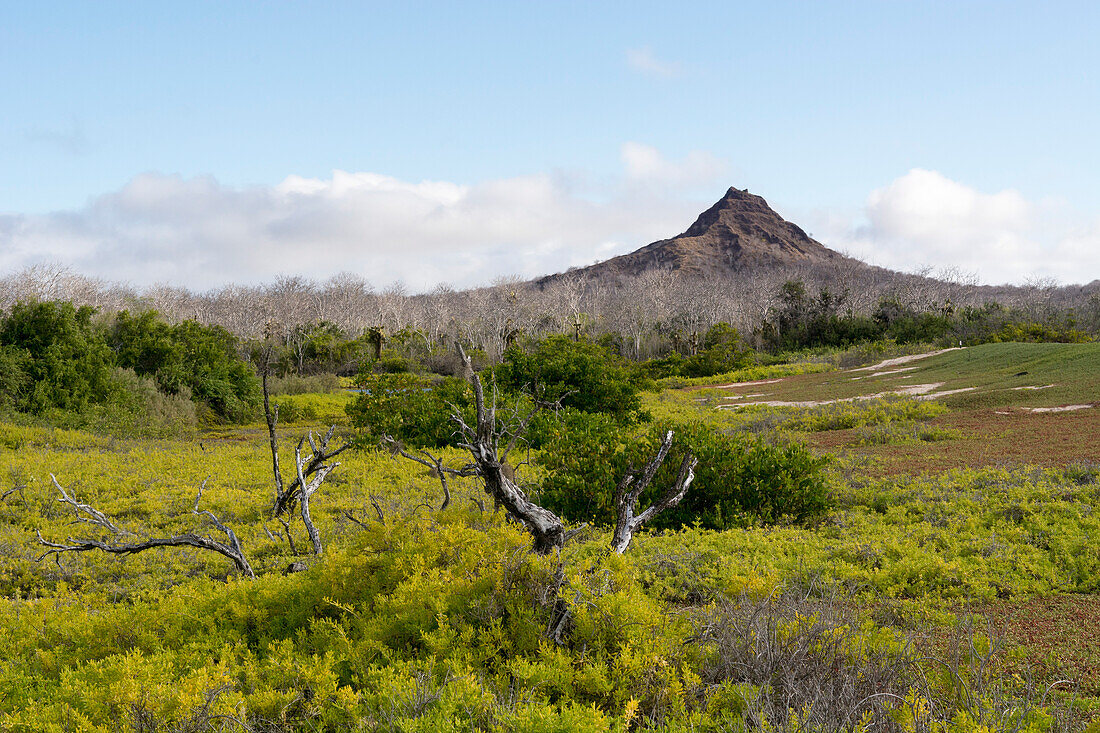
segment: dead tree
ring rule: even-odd
[[[470,359],[460,344],[458,349],[475,396],[476,415],[475,426],[470,426],[456,408],[451,417],[456,422],[463,441],[460,446],[469,451],[473,459],[470,469],[472,475],[477,475],[484,483],[485,491],[507,510],[510,515],[524,524],[533,537],[533,549],[540,554],[547,554],[562,547],[565,536],[564,523],[555,513],[532,502],[525,493],[506,473],[504,460],[522,433],[522,429],[515,431],[508,441],[502,453],[498,454],[498,442],[502,435],[497,429],[495,398],[493,404],[487,405],[479,376],[473,371]],[[531,417],[521,423],[521,429]]]
[[[335,431],[335,425],[330,426],[326,434],[316,442],[311,431],[305,438],[300,439],[295,449],[295,460],[296,476],[287,487],[284,482],[280,467],[277,430],[278,416],[278,406],[271,407],[268,383],[268,369],[266,363],[263,369],[262,380],[265,416],[268,428],[275,488],[275,498],[271,509],[272,515],[283,523],[289,539],[289,527],[281,516],[299,504],[303,523],[316,555],[320,555],[322,551],[319,533],[313,523],[309,512],[309,500],[330,473],[341,464],[328,462],[333,458],[352,446],[349,441],[334,449],[328,449]],[[302,457],[302,448],[307,438],[312,452],[308,459]]]
[[[627,549],[635,532],[646,522],[662,512],[676,506],[686,494],[694,478],[694,469],[698,461],[690,452],[683,458],[676,481],[647,509],[636,516],[635,511],[638,499],[652,481],[672,445],[673,431],[669,430],[666,434],[657,453],[645,467],[639,478],[635,471],[629,470],[618,483],[614,499],[617,515],[611,548],[614,552],[620,554]]]
[[[297,471],[297,482],[300,489],[298,493],[302,519],[313,548],[314,554],[318,556],[322,554],[322,546],[319,533],[312,521],[309,508],[309,500],[319,487],[330,472],[340,465],[339,463],[319,465],[312,478],[307,482],[303,470],[303,460],[301,454],[304,438],[295,446],[295,459]],[[310,445],[314,452],[314,458],[319,454],[311,433],[309,437]]]
[[[190,533],[163,538],[151,538],[143,541],[123,544],[93,539],[78,539],[68,538],[68,544],[54,543],[43,538],[40,531],[36,530],[38,543],[49,549],[39,557],[39,561],[51,555],[59,561],[60,555],[66,552],[82,552],[96,550],[119,555],[129,555],[160,547],[180,547],[189,546],[218,553],[232,560],[237,569],[247,577],[253,579],[255,575],[234,532],[220,521],[214,514],[207,510],[199,510],[199,503],[206,485],[204,481],[197,494],[192,514],[207,517],[217,529],[226,535],[228,543],[219,541],[207,536]],[[112,540],[117,540],[122,535],[131,533],[118,527],[106,515],[89,505],[78,502],[65,491],[54,476],[50,474],[54,484],[61,494],[59,502],[71,505],[76,513],[76,520],[72,523],[86,523],[110,531]]]

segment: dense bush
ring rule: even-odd
[[[538,400],[555,401],[560,398],[563,406],[587,412],[602,412],[626,419],[637,417],[641,405],[639,392],[645,381],[621,357],[594,343],[586,341],[574,341],[562,335],[554,335],[536,343],[529,351],[514,343],[505,351],[502,364],[493,369],[497,384],[505,390],[526,392]]]
[[[762,340],[773,351],[790,350],[826,346],[843,346],[876,339],[883,334],[882,326],[870,318],[854,314],[850,305],[848,291],[834,293],[824,286],[815,298],[807,293],[804,283],[798,280],[786,282],[780,292],[780,305],[761,329]]]
[[[147,311],[134,316],[123,310],[116,317],[110,332],[110,339],[120,366],[132,369],[139,375],[152,377],[166,394],[178,394],[187,387],[194,399],[204,402],[221,418],[240,421],[254,414],[259,404],[259,383],[251,367],[239,357],[235,338],[225,329],[215,326],[204,326],[192,321],[171,325],[159,320],[155,311]]]
[[[759,338],[771,352],[824,347],[841,347],[887,339],[900,344],[937,343],[945,345],[971,345],[1005,341],[1079,343],[1091,340],[1091,336],[1079,328],[1073,312],[1055,313],[1038,322],[1032,313],[993,302],[977,307],[956,308],[949,300],[927,310],[921,310],[894,299],[883,299],[868,317],[854,313],[849,304],[847,292],[835,293],[824,287],[815,298],[807,292],[805,284],[797,279],[784,284],[779,294],[779,303],[760,330]]]
[[[336,325],[327,320],[295,325],[288,338],[287,345],[280,360],[281,373],[311,374],[332,373],[350,374],[355,372],[360,362],[372,349],[367,337],[351,338]]]
[[[0,349],[0,415],[7,414],[17,411],[26,403],[33,381],[28,370],[29,354],[24,350],[8,345],[2,345]]]
[[[668,356],[658,359],[651,359],[642,365],[645,372],[654,378],[682,377],[693,378],[708,377],[741,369],[756,362],[756,353],[741,338],[739,332],[728,323],[722,322],[711,327],[703,337],[702,346],[696,353],[686,356],[677,351],[672,351]]]
[[[238,357],[235,339],[223,329],[186,322],[173,326],[158,320],[153,310],[134,316],[123,310],[110,324],[94,320],[94,308],[76,308],[69,302],[16,303],[7,317],[0,317],[0,412],[35,416],[60,426],[91,428],[129,434],[165,435],[194,428],[197,414],[195,405],[183,404],[194,399],[207,412],[225,419],[242,420],[252,415],[259,402],[259,385],[249,365]]]
[[[658,493],[673,482],[684,454],[689,451],[699,459],[694,483],[680,505],[653,520],[653,527],[676,527],[697,523],[705,527],[722,529],[760,522],[792,521],[805,523],[823,514],[829,505],[823,470],[824,461],[797,444],[771,445],[745,437],[727,435],[705,425],[674,425],[674,445],[648,492],[642,496],[642,505],[648,505]],[[538,495],[546,506],[572,520],[606,524],[614,522],[614,490],[627,467],[641,468],[654,454],[668,426],[653,426],[637,434],[606,416],[564,411],[558,424],[549,426],[537,462],[548,471]]]
[[[364,372],[357,377],[357,386],[360,393],[347,407],[347,413],[355,427],[359,428],[364,442],[375,443],[385,434],[414,446],[442,446],[452,444],[455,427],[450,418],[453,405],[466,410],[472,403],[472,394],[468,385],[462,380],[455,378],[434,379],[407,373],[380,373]]]
[[[51,409],[79,412],[91,405],[108,403],[121,399],[123,388],[114,375],[115,358],[101,330],[92,323],[93,309],[88,307],[76,308],[68,302],[16,303],[8,316],[0,321],[0,363],[9,373],[0,379],[13,390],[8,399],[18,411],[39,414]]]

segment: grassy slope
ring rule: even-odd
[[[919,384],[943,383],[937,391],[974,387],[976,393],[948,397],[948,404],[993,406],[1010,405],[1049,406],[1079,402],[1090,402],[1100,399],[1100,344],[1046,344],[1007,343],[984,345],[951,351],[896,366],[884,367],[880,372],[864,369],[802,375],[785,379],[781,382],[724,390],[727,396],[764,393],[768,396],[755,399],[795,401],[845,399],[885,392]],[[1056,386],[1045,390],[1013,390],[1017,387],[1051,385]]]
[[[934,391],[975,388],[935,400],[949,409],[931,420],[931,426],[961,435],[958,439],[902,445],[860,446],[862,433],[856,428],[811,433],[806,439],[824,451],[847,450],[875,459],[877,475],[901,475],[963,467],[1023,464],[1062,466],[1078,461],[1100,461],[1100,344],[1005,344],[989,344],[950,352],[881,370],[895,372],[874,377],[875,370],[848,370],[792,376],[778,382],[725,389],[704,388],[670,391],[650,397],[647,406],[658,417],[697,418],[738,430],[763,423],[761,415],[793,415],[798,411],[753,407],[718,411],[715,406],[760,400],[826,401],[878,394],[920,384],[943,384]],[[859,401],[802,410],[804,414],[868,412],[870,403]],[[1096,403],[1094,408],[1069,412],[1031,412],[1031,408]],[[1042,389],[1018,389],[1022,387],[1046,387]]]
[[[793,376],[777,383],[718,390],[705,388],[679,394],[669,393],[651,398],[650,409],[684,417],[692,415],[733,428],[744,427],[756,408],[717,411],[716,404],[729,404],[731,395],[764,395],[745,399],[798,401],[842,399],[899,389],[908,385],[943,383],[936,391],[975,387],[973,391],[947,396],[938,401],[949,409],[928,421],[931,425],[960,433],[956,439],[901,445],[858,446],[859,428],[806,433],[802,438],[823,452],[845,455],[841,468],[846,482],[882,477],[912,485],[909,477],[922,473],[928,485],[947,486],[960,469],[980,467],[1015,468],[1003,475],[1026,474],[1029,466],[1061,467],[1098,466],[1100,455],[1100,344],[1051,344],[1005,343],[970,347],[883,369],[897,373],[872,376],[874,370],[852,370]],[[1010,668],[1013,674],[1051,681],[1061,676],[1077,680],[1087,695],[1100,695],[1100,601],[1096,595],[1049,595],[1054,587],[1027,601],[999,602],[982,607],[1021,660]],[[1017,512],[1056,511],[1049,497],[1030,501],[1018,496],[1002,500],[986,489],[977,489],[987,510],[981,522],[998,532],[994,516]],[[955,492],[948,491],[939,500],[926,495],[903,501],[910,511],[927,511],[928,505],[944,507],[948,525],[954,533],[965,533],[954,523],[967,512],[959,504],[947,509],[940,503]],[[1100,557],[1095,532],[1080,525],[1078,550],[1084,559]],[[1031,413],[1030,408],[1093,404],[1091,409],[1054,413]],[[860,546],[877,561],[884,545],[881,541]],[[1100,498],[1100,492],[1091,490],[1082,497],[1089,513]],[[884,512],[899,496],[893,493],[880,495]],[[981,564],[994,567],[995,552]],[[911,535],[922,523],[904,530]],[[844,409],[859,410],[860,401]],[[981,476],[995,476],[988,468]],[[1099,589],[1078,588],[1092,594]]]

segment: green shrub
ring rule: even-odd
[[[0,347],[0,415],[9,414],[18,410],[26,403],[33,381],[28,371],[30,357],[27,352],[14,346],[6,345]]]
[[[123,311],[116,316],[111,332],[111,340],[120,366],[132,369],[139,375],[154,377],[161,390],[169,394],[177,394],[186,386],[195,399],[203,401],[221,418],[241,423],[255,415],[259,406],[260,389],[258,380],[250,365],[239,357],[236,338],[222,327],[205,326],[190,320],[171,326],[159,320],[155,311],[147,311],[135,316]]]
[[[688,387],[771,379],[804,374],[811,374],[831,371],[836,368],[830,364],[818,362],[800,362],[746,367],[708,377],[691,378],[681,377],[670,377],[659,380],[658,386],[669,389],[676,389]]]
[[[347,406],[346,411],[353,425],[361,430],[361,439],[367,443],[375,443],[386,434],[413,446],[439,446],[450,445],[455,427],[450,417],[453,405],[466,410],[472,403],[472,391],[464,381],[456,378],[433,379],[406,373],[367,373],[360,374],[357,380],[359,395]]]
[[[37,303],[16,303],[7,318],[0,319],[0,346],[3,350],[2,365],[13,370],[13,374],[4,378],[14,388],[12,401],[18,410],[38,414],[51,410],[80,412],[91,405],[109,404],[121,396],[122,388],[115,378],[115,358],[102,333],[91,321],[96,310],[89,307],[75,308],[68,302],[41,302]]]
[[[799,444],[771,445],[740,435],[732,436],[700,424],[671,426],[675,433],[673,447],[648,491],[642,496],[641,505],[646,506],[674,481],[684,454],[690,450],[699,460],[692,486],[679,506],[660,515],[650,524],[655,527],[677,527],[697,523],[707,528],[724,529],[758,522],[769,523],[783,521],[808,522],[823,514],[830,505],[822,469],[826,459],[816,458]],[[668,426],[653,426],[638,435],[606,416],[573,412],[564,414],[557,429],[549,432],[537,461],[548,473],[541,486],[539,496],[544,505],[572,520],[609,524],[615,520],[614,492],[618,482],[629,466],[641,468],[655,453]]]
[[[757,354],[742,340],[738,331],[728,323],[720,322],[709,329],[702,339],[702,348],[690,356],[684,356],[678,351],[674,351],[664,358],[649,360],[641,366],[653,378],[665,378],[679,376],[690,378],[708,377],[748,366],[754,362]]]
[[[560,399],[563,406],[583,411],[608,413],[626,419],[637,418],[641,405],[639,391],[644,381],[622,358],[591,342],[571,340],[563,335],[553,335],[537,343],[529,353],[515,343],[505,351],[502,363],[493,370],[497,383],[504,390],[523,391],[540,400],[553,401]]]

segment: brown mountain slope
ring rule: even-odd
[[[784,219],[770,207],[762,197],[731,187],[722,199],[700,215],[685,232],[673,238],[654,242],[637,250],[579,270],[584,274],[601,277],[636,276],[649,269],[670,269],[702,274],[711,274],[750,268],[800,264],[855,262],[813,240],[800,228]],[[542,284],[562,276],[553,275],[538,280]]]

